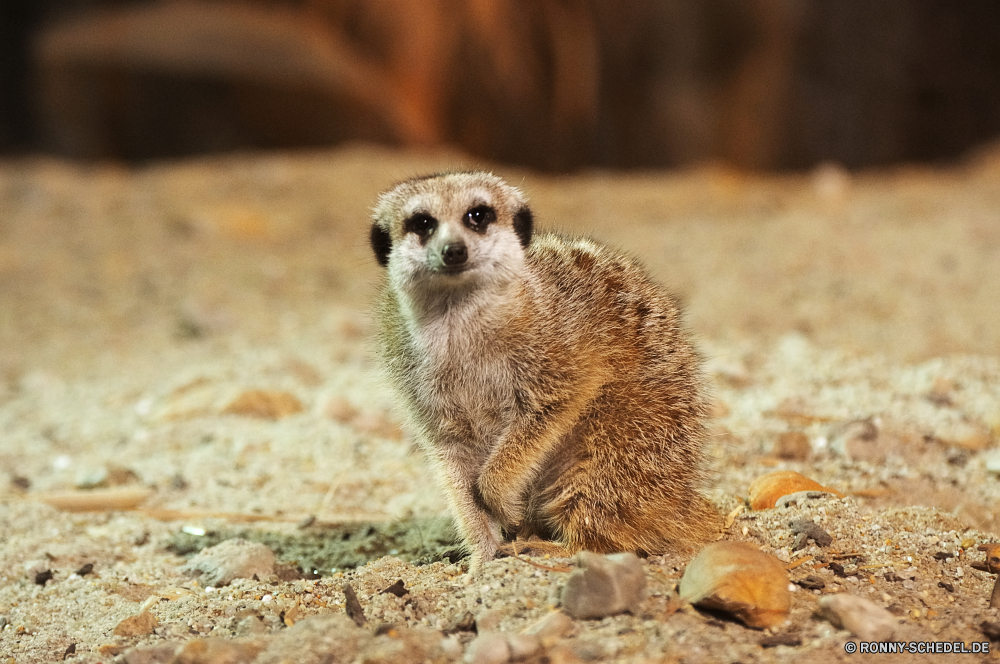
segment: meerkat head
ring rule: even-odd
[[[370,239],[377,261],[388,268],[391,286],[404,293],[454,292],[507,283],[520,274],[524,264],[524,251],[531,239],[533,222],[531,213],[521,192],[488,172],[458,172],[428,176],[402,182],[381,196],[374,210]]]

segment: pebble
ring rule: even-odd
[[[126,664],[165,664],[172,661],[178,648],[177,644],[166,644],[157,646],[131,649],[124,653],[123,658]]]
[[[75,487],[82,489],[104,488],[135,483],[139,481],[138,475],[131,469],[114,464],[109,464],[97,468],[81,471],[75,481]]]
[[[256,575],[258,579],[265,579],[275,573],[276,560],[272,551],[265,545],[234,537],[215,546],[204,549],[190,560],[181,570],[190,575],[196,575],[200,572],[204,577],[201,585],[219,587],[224,586],[237,578],[252,578]]]
[[[688,565],[680,581],[679,592],[680,598],[697,606],[729,613],[750,627],[765,628],[778,626],[785,621],[791,604],[788,576],[784,566],[774,557],[766,554],[749,542],[733,541],[719,541],[706,546]]]
[[[633,552],[604,555],[583,551],[576,555],[577,568],[570,576],[562,593],[562,607],[573,619],[595,619],[627,611],[635,614],[639,604],[646,598],[646,582],[643,564]]]
[[[504,664],[526,660],[532,657],[541,650],[541,641],[538,636],[527,634],[511,634],[494,631],[482,631],[477,638],[470,643],[465,656],[465,661],[469,664]]]
[[[532,626],[525,630],[524,634],[534,635],[543,640],[556,639],[566,636],[573,628],[573,621],[567,614],[561,611],[552,611]]]
[[[825,487],[795,471],[783,470],[765,474],[754,481],[749,490],[749,500],[751,509],[756,510],[774,508],[780,498],[801,492],[812,491],[827,493],[831,493],[839,497],[843,497],[842,493],[834,489]]]
[[[254,661],[265,648],[265,642],[255,640],[241,641],[217,637],[215,638],[195,639],[187,643],[171,662],[171,664],[248,664]]]
[[[301,401],[294,395],[288,392],[280,391],[256,390],[247,390],[238,395],[230,404],[223,409],[223,414],[230,414],[256,418],[276,420],[301,412],[303,408]]]
[[[825,547],[830,545],[833,540],[832,536],[810,519],[799,519],[791,522],[790,525],[791,530],[796,536],[792,549],[794,552],[803,548],[807,545],[808,540],[812,540],[820,547]]]
[[[886,455],[885,446],[880,439],[880,432],[877,418],[865,418],[865,419],[849,421],[839,426],[831,436],[830,445],[831,450],[851,460],[864,461],[875,463],[883,463]]]
[[[154,630],[159,624],[155,616],[148,611],[144,611],[136,615],[124,619],[114,629],[113,634],[117,636],[128,637],[152,634]]]
[[[776,441],[773,455],[781,459],[803,461],[807,459],[811,452],[811,447],[809,439],[805,434],[799,431],[789,431],[781,434]]]
[[[354,588],[348,583],[342,584],[342,590],[345,596],[345,610],[347,614],[355,623],[358,627],[362,627],[367,621],[364,612]]]
[[[867,641],[891,641],[899,630],[898,620],[890,612],[866,598],[845,593],[823,596],[819,601],[819,615],[838,628],[847,630],[860,639]]]
[[[505,664],[510,661],[511,652],[505,635],[499,632],[486,631],[480,633],[470,644],[466,652],[464,661],[469,664]]]

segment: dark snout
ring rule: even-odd
[[[468,262],[468,251],[464,242],[459,241],[457,242],[451,242],[442,247],[441,252],[441,261],[446,268],[457,269],[462,267]]]

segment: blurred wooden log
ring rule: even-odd
[[[134,510],[154,493],[153,489],[142,487],[134,488],[116,488],[58,492],[27,494],[27,498],[45,503],[60,510],[74,512],[87,512],[120,511]]]

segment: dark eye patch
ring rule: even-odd
[[[463,218],[463,223],[472,230],[479,232],[483,232],[492,223],[496,222],[496,213],[494,209],[487,205],[479,205],[469,209],[465,214]]]
[[[404,223],[404,229],[407,233],[411,232],[417,234],[422,240],[426,240],[436,229],[438,225],[438,221],[433,217],[426,213],[418,212],[406,219]]]

